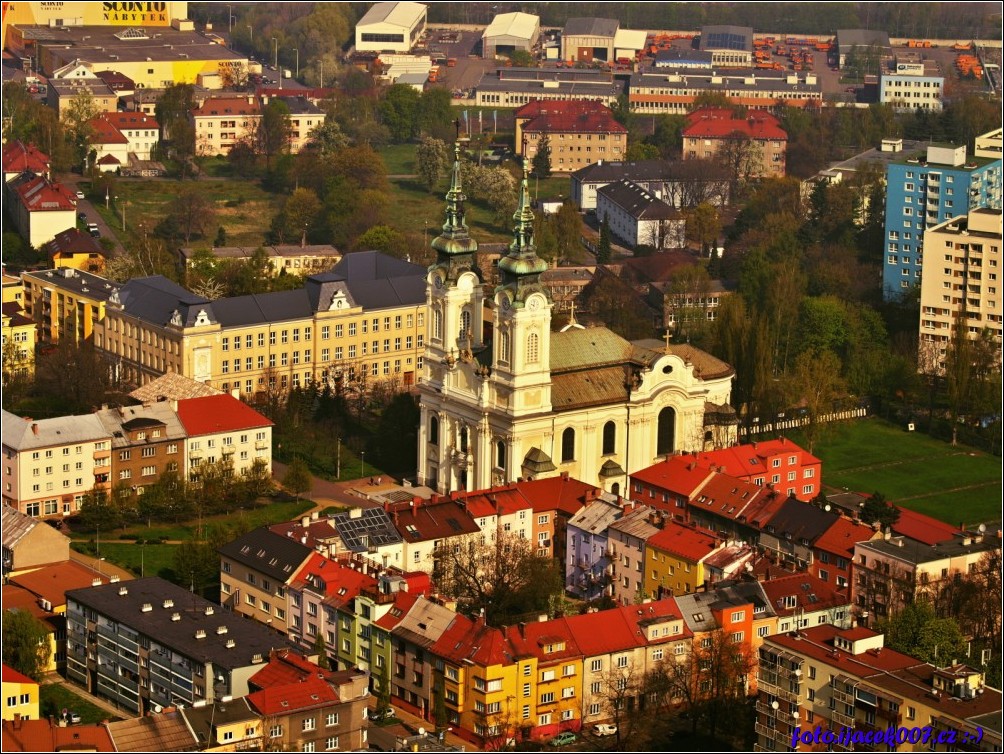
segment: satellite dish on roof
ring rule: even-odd
[[[987,529],[986,524],[982,523],[978,526],[978,531],[981,533],[985,533]]]
[[[155,713],[160,713],[163,711],[163,707],[161,705],[157,704],[152,707],[152,711]]]
[[[423,727],[419,727],[417,733],[418,731],[418,735],[422,736],[426,735],[426,731]]]

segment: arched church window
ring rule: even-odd
[[[510,334],[508,330],[502,330],[500,334],[499,357],[500,361],[508,364],[510,361],[510,351],[511,349]]]
[[[506,467],[506,446],[504,441],[500,440],[496,442],[496,467],[504,470]]]
[[[673,453],[675,449],[675,435],[676,413],[673,408],[668,407],[661,410],[658,417],[657,438],[657,455],[667,455]]]
[[[460,446],[461,452],[466,453],[468,452],[468,427],[462,427],[459,434]]]
[[[464,309],[461,314],[461,326],[459,336],[461,341],[465,340],[471,333],[471,311]]]
[[[562,462],[572,461],[575,457],[575,432],[573,428],[569,427],[564,430],[562,434],[561,457]]]
[[[530,333],[527,338],[526,353],[527,363],[535,364],[539,362],[540,355],[539,352],[539,335],[536,333]]]
[[[437,305],[433,309],[433,331],[432,338],[440,342],[442,339],[442,311]]]
[[[439,419],[435,416],[431,416],[429,422],[429,443],[435,445],[439,445]]]
[[[602,445],[602,454],[607,455],[615,453],[616,437],[616,426],[613,421],[609,421],[603,426]]]

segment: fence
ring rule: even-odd
[[[740,426],[739,434],[742,439],[748,439],[754,435],[780,433],[787,430],[796,429],[810,423],[810,418],[807,414],[799,417],[779,419],[773,422],[761,423],[755,417],[752,426],[748,428]],[[867,416],[867,408],[860,407],[853,409],[838,411],[820,415],[816,420],[820,423],[824,423],[861,418]]]

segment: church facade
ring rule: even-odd
[[[426,356],[419,386],[421,414],[418,455],[418,481],[442,492],[477,489],[563,473],[616,494],[627,494],[627,475],[680,451],[700,450],[735,444],[735,414],[728,405],[734,370],[727,364],[698,349],[654,341],[629,342],[604,327],[584,327],[573,323],[561,332],[551,332],[551,298],[539,277],[548,267],[536,254],[527,179],[524,174],[511,244],[499,263],[500,285],[487,296],[474,257],[478,247],[467,231],[458,145],[456,153],[442,234],[432,242],[438,258],[428,271]]]

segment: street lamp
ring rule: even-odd
[[[232,22],[233,18],[232,11],[232,6],[229,4],[226,5],[228,12],[228,33],[232,33]]]
[[[361,451],[361,477],[364,476],[365,468],[365,451]]]
[[[253,45],[253,26],[249,23],[248,26],[250,37],[250,41]]]

